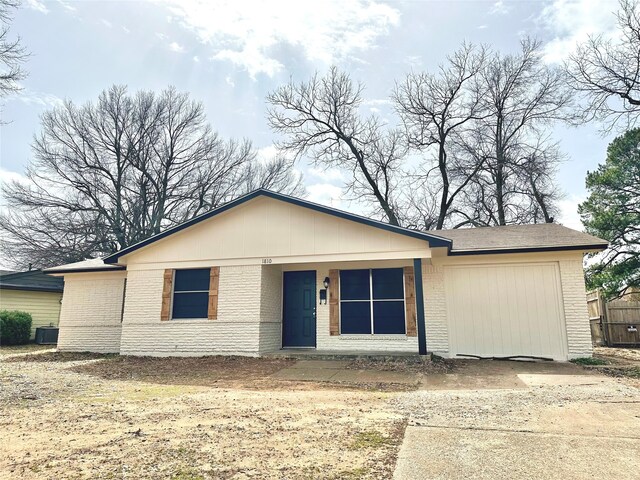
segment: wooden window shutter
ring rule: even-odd
[[[220,267],[211,267],[210,272],[209,296],[208,309],[208,320],[216,320],[218,316],[218,303],[219,281],[219,273]]]
[[[405,307],[406,335],[412,337],[417,336],[416,306],[415,283],[414,267],[404,267],[405,298]]]
[[[171,314],[171,309],[173,277],[174,269],[165,269],[164,276],[162,298],[161,317],[161,321],[169,321]]]
[[[340,335],[339,318],[339,270],[333,269],[329,271],[329,281],[330,279],[329,288],[329,316],[330,336]]]

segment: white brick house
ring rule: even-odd
[[[265,190],[257,191],[105,258],[51,268],[46,273],[65,277],[65,286],[60,319],[59,349],[157,356],[197,356],[218,354],[259,355],[285,348],[314,348],[321,352],[432,352],[445,356],[530,356],[565,360],[592,354],[582,266],[583,253],[607,247],[603,240],[553,224],[419,232],[389,225]]]

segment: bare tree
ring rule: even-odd
[[[584,109],[584,120],[595,119],[602,122],[606,131],[610,131],[613,127],[617,126],[624,130],[632,128],[636,125],[640,114],[640,9],[638,0],[620,0],[620,10],[616,13],[621,39],[613,40],[602,35],[593,35],[584,43],[578,46],[576,52],[571,55],[565,65],[570,84],[574,90],[580,93],[585,100]]]
[[[410,203],[420,219],[421,227],[428,229],[442,229],[449,218],[456,198],[476,174],[481,164],[474,156],[466,155],[463,149],[459,148],[461,140],[475,120],[483,118],[486,113],[482,100],[484,96],[482,83],[478,81],[478,76],[485,65],[487,50],[463,43],[461,48],[447,58],[447,63],[440,66],[438,74],[424,73],[408,75],[402,84],[397,85],[394,94],[396,109],[402,119],[410,145],[429,155],[428,164],[422,166],[417,178],[418,188],[413,189]],[[435,217],[423,210],[432,211],[434,199],[439,206]],[[439,199],[433,198],[433,182],[438,185]]]
[[[281,191],[289,195],[296,196],[303,196],[305,193],[305,189],[302,175],[294,173],[294,161],[288,159],[282,156],[278,156],[265,162],[251,162],[246,166],[241,180],[243,185],[242,190],[249,192],[260,188]]]
[[[171,88],[159,94],[144,91],[130,96],[125,87],[115,86],[99,95],[99,100],[79,107],[69,102],[42,115],[42,132],[35,138],[33,146],[34,159],[27,171],[28,183],[14,182],[4,187],[4,196],[9,208],[7,213],[0,217],[0,225],[4,230],[4,246],[17,265],[29,263],[42,266],[113,252],[209,210],[259,185],[290,193],[299,191],[300,179],[292,175],[290,163],[278,161],[258,166],[255,152],[248,141],[222,140],[206,121],[202,104]]]
[[[17,0],[0,0],[0,98],[20,89],[18,82],[26,77],[26,73],[22,68],[22,64],[25,60],[27,56],[27,52],[20,42],[20,38],[10,39],[9,26],[12,19],[13,12],[21,3]]]
[[[285,139],[278,144],[281,149],[292,153],[296,159],[308,153],[316,165],[339,168],[352,172],[352,178],[347,185],[347,191],[361,199],[369,202],[390,224],[399,225],[399,220],[396,194],[397,182],[397,169],[407,151],[398,132],[388,132],[383,124],[375,117],[363,118],[358,111],[362,101],[362,84],[354,85],[349,76],[333,66],[325,77],[313,76],[309,81],[298,84],[291,82],[268,94],[267,101],[270,105],[268,119],[273,130],[284,135]]]
[[[534,163],[543,161],[548,172],[555,171],[550,162],[557,161],[561,158],[556,152],[558,146],[540,140],[553,122],[572,119],[572,96],[566,85],[562,70],[546,66],[540,58],[540,42],[524,39],[521,44],[521,52],[514,55],[494,54],[481,73],[480,77],[485,86],[484,105],[488,114],[474,124],[474,132],[464,137],[464,149],[482,165],[461,205],[456,209],[456,213],[465,218],[465,223],[487,225],[505,225],[511,223],[527,223],[539,221],[543,218],[550,222],[553,216],[544,214],[544,210],[550,211],[557,193],[533,194],[533,188],[549,190],[549,178],[535,174],[541,171]],[[544,208],[539,204],[545,201]],[[531,198],[538,199],[530,203]]]

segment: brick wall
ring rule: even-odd
[[[260,353],[264,353],[280,349],[282,345],[282,312],[281,308],[282,304],[282,268],[278,265],[264,265],[261,271],[260,302],[260,318],[259,349]]]
[[[125,272],[108,272],[106,273],[87,273],[66,275],[64,291],[60,314],[58,348],[62,351],[87,351],[103,353],[117,353],[120,349],[122,307]]]
[[[444,280],[444,270],[442,266],[438,266],[428,265],[423,263],[422,267],[426,331],[427,347],[428,351],[444,356],[448,355],[449,349],[446,303]]]
[[[260,265],[245,266],[224,266],[220,268],[218,316],[217,320],[178,320],[160,321],[160,312],[164,270],[134,270],[129,272],[121,348],[121,354],[160,356],[196,356],[222,354],[255,355],[271,347],[272,340],[261,340],[262,335],[273,338],[272,329],[261,324],[261,315],[273,312],[272,302],[261,310],[261,297],[270,298],[278,295],[273,286],[263,288],[263,276],[268,279],[275,275],[272,271],[264,275]]]
[[[589,317],[587,309],[584,275],[582,260],[583,259],[579,258],[574,260],[563,260],[559,261],[562,287],[562,292],[567,333],[568,347],[568,355],[569,359],[591,356],[593,351],[589,321]]]

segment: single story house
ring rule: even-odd
[[[592,348],[583,274],[583,253],[605,249],[607,241],[554,224],[511,226],[422,232],[395,226],[281,194],[261,189],[106,257],[48,269],[47,273],[66,279],[60,324],[58,349],[158,356],[195,356],[225,354],[257,356],[284,348],[315,348],[319,352],[432,352],[450,358],[458,355],[543,357],[561,361],[591,355]]]
[[[64,283],[62,278],[56,278],[46,274],[39,270],[32,270],[23,272],[13,272],[0,275],[0,310],[18,310],[30,313],[32,317],[31,339],[35,338],[35,328],[45,326],[57,326],[59,320]]]

